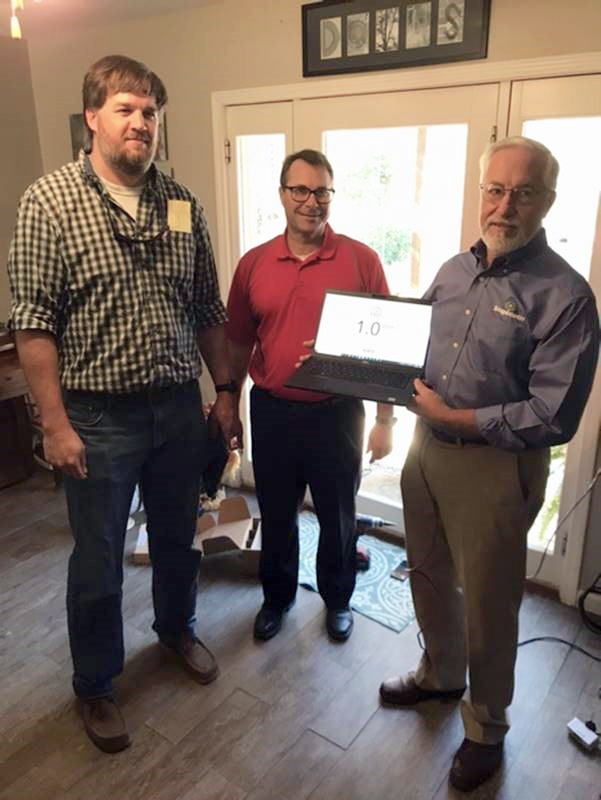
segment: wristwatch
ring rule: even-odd
[[[393,416],[382,417],[378,415],[376,417],[376,422],[381,425],[388,427],[391,427],[395,425],[397,421],[397,418]]]
[[[223,384],[216,384],[214,388],[216,393],[223,392],[228,392],[234,394],[236,394],[238,390],[237,384],[233,379],[228,382]]]

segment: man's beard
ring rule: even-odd
[[[145,174],[153,160],[156,148],[151,145],[147,151],[142,151],[132,154],[128,152],[124,146],[120,149],[116,148],[103,148],[103,154],[106,161],[116,170],[133,177],[140,177]]]
[[[496,257],[508,254],[524,246],[529,240],[527,235],[523,228],[519,227],[510,237],[501,229],[489,228],[481,232],[482,238],[486,246],[488,251],[494,253]]]

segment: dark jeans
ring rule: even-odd
[[[123,395],[67,390],[64,401],[71,422],[86,446],[88,477],[81,481],[65,476],[68,511],[76,545],[69,560],[67,596],[68,625],[74,669],[73,684],[77,696],[90,697],[111,693],[111,679],[123,670],[124,656],[122,612],[123,551],[127,520],[134,488],[140,484],[146,513],[150,556],[153,567],[152,589],[155,617],[153,628],[162,639],[172,637],[187,629],[192,630],[195,619],[196,582],[199,554],[191,549],[196,523],[199,488],[206,448],[206,429],[197,381]]]
[[[318,589],[328,609],[340,609],[347,606],[355,586],[356,567],[355,497],[360,481],[364,423],[364,410],[361,400],[339,398],[316,404],[291,402],[277,398],[255,386],[251,393],[252,452],[256,488],[261,514],[262,545],[260,567],[265,603],[274,608],[283,609],[294,600],[297,586],[299,549],[298,534],[298,514],[308,484],[311,491],[320,527],[317,567]]]

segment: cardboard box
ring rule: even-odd
[[[223,499],[216,518],[212,513],[205,512],[198,518],[196,533],[192,547],[206,556],[230,551],[239,553],[244,552],[250,568],[257,566],[261,545],[260,520],[253,520],[244,497],[237,495]],[[137,543],[132,555],[132,561],[136,564],[150,564],[146,526],[142,524],[138,533]]]

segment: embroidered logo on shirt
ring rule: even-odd
[[[527,319],[521,314],[517,313],[518,307],[517,301],[512,297],[507,299],[502,307],[496,304],[493,307],[493,312],[505,318],[513,320],[517,322],[524,323]]]

